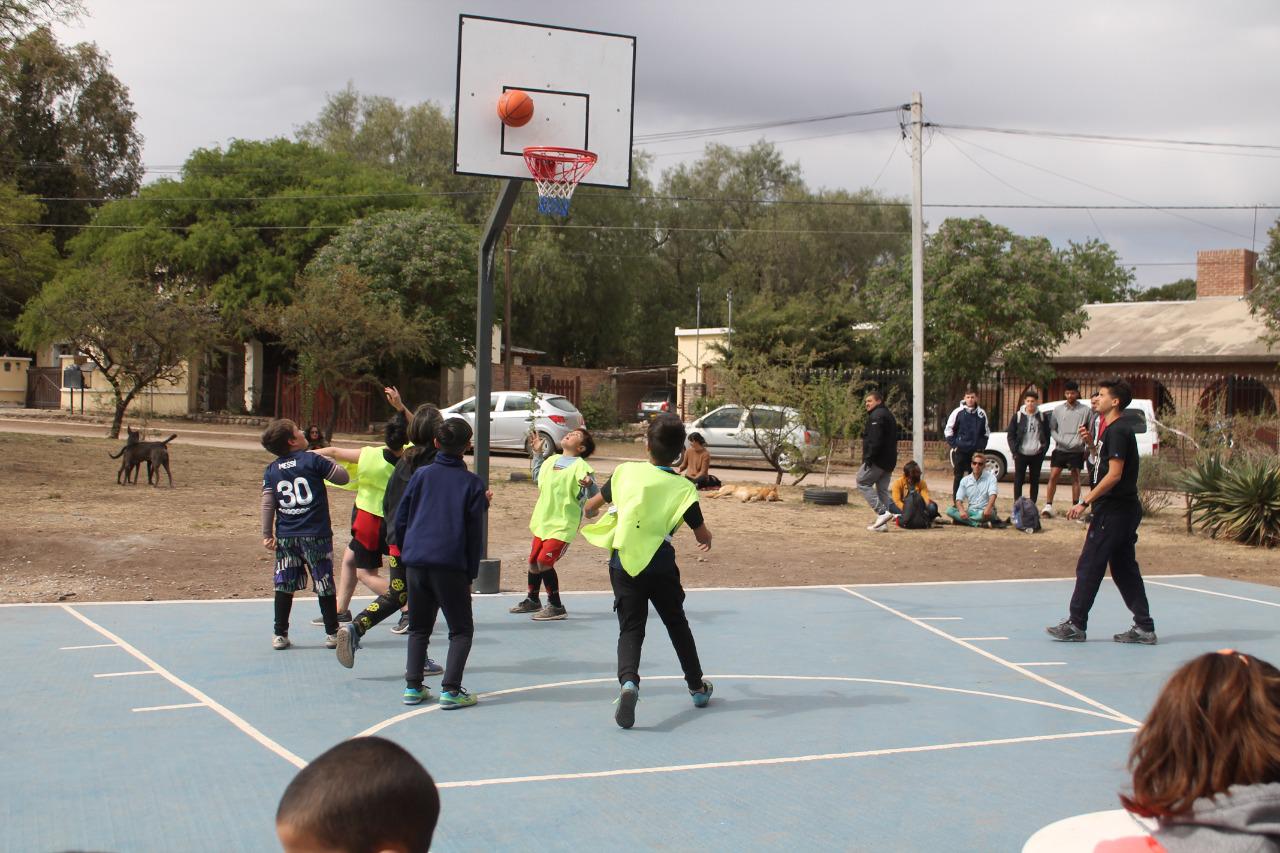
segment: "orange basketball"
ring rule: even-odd
[[[521,127],[530,121],[534,112],[533,100],[525,91],[514,89],[504,92],[497,101],[497,113],[503,123],[512,127]]]

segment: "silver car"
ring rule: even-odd
[[[584,418],[568,398],[558,395],[538,395],[537,400],[527,391],[500,391],[490,395],[490,450],[530,451],[530,431],[534,430],[543,436],[544,445],[550,445],[558,452],[564,436],[576,429],[585,427]],[[446,418],[462,418],[475,428],[476,400],[474,396],[443,409],[441,414]]]
[[[749,411],[738,405],[725,405],[711,411],[686,426],[687,433],[697,432],[701,434],[714,460],[743,459],[763,461],[764,455],[752,438],[755,429],[773,433],[786,430],[786,441],[797,449],[807,461],[815,461],[821,453],[820,434],[802,424],[800,413],[795,409],[771,405],[757,405]],[[780,461],[785,469],[793,462],[785,453]]]

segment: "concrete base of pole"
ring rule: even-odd
[[[480,559],[478,575],[473,584],[475,594],[497,594],[500,590],[500,559]]]

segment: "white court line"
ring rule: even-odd
[[[606,778],[646,774],[801,763],[940,751],[980,747],[1063,740],[1132,733],[1138,730],[1133,728],[1124,728],[1097,731],[1021,737],[846,752],[678,765],[632,768],[603,771],[468,780],[437,783],[437,788],[463,788],[522,783]]]
[[[299,768],[306,766],[305,761],[270,738],[239,716],[204,693],[171,673],[126,641],[64,603],[62,609],[116,644],[174,685],[217,713],[238,729],[272,752]]]
[[[1116,716],[1082,708],[1019,696],[923,683],[858,677],[739,674],[712,674],[707,676],[708,680],[805,681],[834,682],[889,685],[930,690],[948,693],[1000,699],[1095,717],[1111,722],[1116,722]],[[616,678],[602,677],[522,686],[478,694],[476,699],[486,699],[504,695],[565,687],[611,683],[616,684]],[[352,737],[364,737],[377,734],[389,727],[417,716],[440,710],[437,704],[406,711],[387,719],[358,733]],[[663,675],[659,676],[645,676],[645,681],[683,681],[683,676]]]
[[[149,712],[171,710],[203,707],[207,706],[202,702],[196,702],[192,703],[185,703],[168,705],[145,707],[141,707],[130,709],[134,712]]]
[[[1064,661],[1043,661],[1041,662],[1016,662],[1015,666],[1028,667],[1053,666],[1064,666],[1068,663]]]
[[[105,643],[101,644],[81,645],[74,646],[60,647],[59,650],[81,650],[86,649],[109,648],[117,647],[115,643]]]
[[[873,605],[921,627],[959,645],[1044,685],[1094,707],[1108,714],[1117,721],[1137,726],[1140,722],[1125,714],[1067,687],[998,656],[993,653],[946,633],[942,630],[846,587],[846,592]]]
[[[1008,637],[998,636],[991,636],[989,637],[961,637],[956,639],[968,642],[985,641],[1001,641],[1008,640]]]
[[[159,673],[153,670],[142,670],[140,671],[132,671],[94,674],[93,678],[106,678],[130,676],[154,675]]]
[[[870,583],[721,587],[685,587],[686,593],[731,591],[740,592],[830,589],[911,587],[918,586],[945,586],[1061,582],[1075,582],[1075,577],[1055,577],[1051,578],[1012,578],[965,580]],[[270,602],[272,598],[254,598],[133,600],[115,601],[76,601],[76,606],[137,605],[243,604]],[[66,607],[62,602],[11,602],[0,604],[0,608],[41,607]],[[1143,575],[1144,579],[1149,581],[1155,578],[1201,578],[1206,576],[1196,573],[1177,573],[1162,575]],[[611,590],[577,590],[564,592],[560,595],[613,595]],[[523,591],[514,590],[503,593],[480,595],[479,598],[496,598],[527,595]],[[357,596],[354,600],[373,600],[374,596]]]
[[[1275,607],[1280,607],[1280,603],[1262,600],[1214,591],[1161,582],[1151,580],[1147,582],[1153,585],[1200,593],[1212,596],[1222,597],[1226,598]]]

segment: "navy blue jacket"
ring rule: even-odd
[[[987,415],[979,405],[970,410],[962,404],[953,411],[948,419],[944,435],[947,442],[951,447],[961,451],[970,451],[984,450],[987,446],[990,430]]]
[[[413,474],[396,511],[395,529],[400,532],[401,561],[409,568],[423,568],[466,572],[473,580],[478,574],[483,532],[488,506],[483,482],[474,474],[469,472],[462,459],[440,452],[431,464],[419,468]]]

